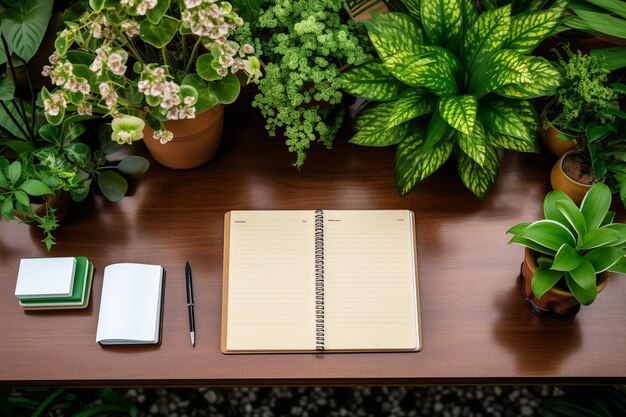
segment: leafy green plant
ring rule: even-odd
[[[545,59],[528,55],[542,39],[553,33],[563,12],[563,6],[543,11],[532,11],[511,17],[511,4],[480,13],[472,0],[403,0],[411,15],[400,13],[373,13],[373,20],[366,23],[369,36],[380,58],[350,69],[341,76],[341,86],[350,94],[376,102],[361,112],[355,123],[356,135],[351,139],[352,143],[368,146],[398,146],[396,154],[396,181],[399,192],[404,195],[439,168],[454,154],[461,179],[467,188],[482,199],[486,196],[495,182],[499,171],[499,161],[496,149],[501,148],[524,152],[537,152],[537,116],[528,99],[552,94],[560,81],[559,72]]]
[[[272,137],[283,131],[289,151],[297,153],[296,166],[302,166],[306,157],[306,151],[313,142],[317,141],[330,148],[336,134],[344,119],[345,110],[341,105],[343,94],[338,87],[337,79],[343,66],[361,63],[369,58],[361,45],[358,31],[354,23],[348,20],[344,0],[322,0],[313,2],[305,0],[268,0],[262,7],[257,21],[251,24],[251,33],[257,40],[257,49],[262,46],[262,59],[266,65],[264,78],[259,82],[259,92],[254,99],[253,106],[258,107],[266,119],[266,129]]]
[[[607,185],[597,182],[587,193],[579,207],[566,195],[560,191],[549,192],[544,199],[544,219],[531,223],[520,223],[506,232],[513,235],[509,243],[516,243],[532,249],[537,255],[537,268],[532,278],[532,290],[537,299],[556,285],[568,290],[583,305],[591,304],[595,300],[597,293],[597,275],[605,271],[626,272],[626,224],[613,223],[614,213],[609,211],[611,200],[611,193]]]
[[[41,388],[11,389],[0,389],[0,415],[16,417],[40,417],[50,415],[59,415],[75,417],[106,416],[120,415],[134,417],[138,416],[138,411],[135,405],[120,395],[117,391],[107,388],[95,390],[64,389],[66,388],[52,389]]]
[[[609,85],[608,76],[610,72],[602,57],[584,54],[580,51],[573,52],[569,47],[565,46],[562,54],[557,51],[556,66],[563,80],[561,84],[557,89],[549,111],[547,115],[553,125],[564,133],[562,139],[569,139],[582,136],[590,122],[609,123],[615,120],[614,113],[620,109],[619,103],[620,91]]]
[[[55,52],[50,58],[51,65],[44,66],[44,72],[58,88],[51,92],[44,88],[42,94],[46,118],[53,125],[61,124],[69,114],[98,117],[110,114],[114,119],[131,116],[143,119],[154,129],[154,138],[165,144],[173,138],[173,133],[165,128],[163,123],[168,120],[194,119],[195,115],[219,105],[233,103],[239,95],[240,82],[235,73],[246,72],[249,81],[256,81],[261,74],[259,62],[251,45],[242,45],[228,38],[244,23],[228,1],[176,0],[149,0],[120,2],[112,0],[90,0],[90,9],[76,21],[65,21],[67,26],[55,39]],[[121,143],[139,139],[141,135],[112,138]]]
[[[592,169],[594,173],[594,177],[600,179],[609,186],[613,193],[618,193],[623,204],[626,206],[626,113],[622,112],[615,112],[616,122],[609,124],[600,124],[590,123],[586,129],[586,137],[587,141],[586,148],[583,149],[589,156]]]
[[[6,38],[10,54],[14,54],[20,61],[24,63],[30,60],[37,51],[42,41],[50,19],[51,17],[54,4],[54,0],[0,0],[0,31]],[[0,51],[0,64],[7,62],[7,55],[3,48]]]
[[[626,392],[622,389],[612,386],[594,386],[592,387],[568,387],[564,388],[564,394],[545,400],[541,405],[539,410],[542,417],[618,417],[626,415]]]

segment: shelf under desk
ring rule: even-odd
[[[154,163],[145,177],[133,182],[130,194],[119,203],[110,203],[97,195],[72,206],[69,217],[56,233],[58,243],[48,255],[40,242],[37,229],[15,223],[0,223],[0,385],[97,386],[138,386],[431,384],[626,383],[626,279],[616,275],[592,306],[585,307],[573,318],[535,318],[522,298],[517,281],[524,248],[507,245],[506,229],[519,222],[540,219],[544,194],[549,190],[548,176],[553,160],[548,156],[502,152],[499,180],[490,195],[482,202],[463,187],[453,164],[449,163],[404,198],[399,196],[394,185],[394,148],[366,148],[348,144],[348,131],[338,136],[333,150],[324,150],[317,143],[300,171],[291,165],[295,160],[280,139],[268,138],[260,126],[231,126],[226,127],[223,147],[216,159],[201,168],[175,172]],[[224,212],[235,209],[318,209],[411,209],[416,214],[423,348],[419,353],[223,355],[220,351],[220,329]],[[104,266],[116,262],[161,263],[167,272],[162,341],[160,346],[102,348],[94,342]],[[96,265],[90,306],[83,311],[23,312],[13,294],[20,257],[85,255]],[[186,260],[193,266],[197,347],[191,348],[188,330],[184,269]],[[623,207],[617,217],[624,222]],[[144,153],[142,143],[135,152]]]

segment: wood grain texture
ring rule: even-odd
[[[293,167],[294,156],[288,153],[281,139],[267,137],[258,124],[241,125],[241,121],[250,119],[252,110],[242,106],[228,111],[223,148],[215,160],[200,168],[177,172],[153,164],[146,176],[132,184],[130,195],[118,203],[108,203],[99,194],[71,207],[70,215],[56,234],[58,242],[49,256],[86,256],[96,265],[91,303],[85,311],[23,312],[13,294],[19,261],[21,257],[47,256],[36,228],[13,223],[0,222],[0,385],[122,386],[173,386],[323,384],[562,383],[626,383],[626,279],[615,275],[597,301],[572,318],[537,318],[523,301],[517,281],[524,248],[507,245],[506,229],[519,222],[536,220],[541,216],[543,195],[549,190],[549,173],[553,160],[547,156],[503,152],[500,176],[492,193],[482,202],[462,187],[454,166],[450,163],[405,197],[397,195],[394,178],[394,149],[363,148],[347,143],[350,131],[342,132],[331,151],[315,147],[300,171]],[[416,215],[423,338],[424,349],[419,353],[224,355],[220,352],[220,328],[224,213],[233,209],[411,209]],[[94,342],[104,266],[117,261],[163,264],[167,275],[162,345],[151,347],[101,347]],[[196,348],[190,347],[185,294],[184,264],[188,260],[193,268],[196,309]],[[142,144],[136,144],[134,152],[145,152]],[[623,208],[617,218],[624,220]]]

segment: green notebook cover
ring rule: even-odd
[[[91,283],[92,264],[83,256],[76,257],[76,262],[74,282],[71,295],[67,297],[43,298],[22,298],[19,300],[21,305],[27,306],[34,304],[55,304],[78,303],[82,302],[85,294],[85,286]]]

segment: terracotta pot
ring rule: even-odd
[[[555,163],[551,171],[550,180],[553,189],[562,191],[566,194],[578,205],[580,205],[585,195],[592,185],[585,184],[577,182],[565,174],[562,167],[563,162],[568,155],[579,152],[575,150],[566,153]]]
[[[537,267],[534,257],[534,253],[530,248],[525,248],[525,255],[521,270],[521,288],[525,299],[529,304],[532,311],[539,316],[576,314],[580,308],[580,304],[572,294],[568,291],[554,287],[549,290],[539,299],[533,294],[531,285],[532,277]],[[602,291],[608,283],[609,277],[609,273],[605,272],[599,275],[598,281],[598,293]]]
[[[70,204],[70,192],[62,190],[56,194],[45,196],[45,203],[31,204],[31,206],[34,210],[36,215],[41,216],[47,215],[49,208],[55,209],[55,215],[58,221],[64,220],[68,212]],[[14,216],[26,222],[31,224],[35,224],[30,217],[16,211],[14,211]]]
[[[562,140],[556,136],[563,133],[554,126],[551,121],[548,120],[546,113],[550,105],[547,105],[544,109],[540,116],[540,126],[539,135],[542,143],[548,152],[557,157],[560,157],[569,151],[576,149],[576,140]]]
[[[224,116],[224,106],[220,105],[209,110],[199,114],[193,119],[188,119],[168,121],[164,123],[166,129],[174,133],[173,140],[165,144],[153,139],[153,129],[146,125],[143,131],[145,143],[150,153],[156,161],[167,167],[177,169],[186,169],[193,168],[203,165],[214,157],[220,148]]]

